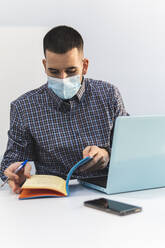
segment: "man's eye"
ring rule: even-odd
[[[53,74],[58,74],[58,72],[54,71],[50,72]]]
[[[67,71],[68,74],[71,74],[77,72],[75,71]]]

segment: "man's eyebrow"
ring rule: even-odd
[[[64,68],[67,69],[76,69],[78,67],[75,66],[70,67]],[[59,69],[53,68],[47,68],[50,70],[57,70]]]
[[[72,67],[65,68],[68,69],[76,69],[77,67],[76,66],[72,66]]]
[[[57,70],[59,69],[51,68],[47,68],[50,70]]]

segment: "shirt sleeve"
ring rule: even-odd
[[[33,161],[34,160],[33,147],[33,140],[25,125],[22,120],[22,118],[20,112],[15,105],[11,103],[10,112],[10,128],[8,132],[8,138],[7,147],[3,157],[2,160],[0,168],[0,177],[3,181],[6,180],[6,176],[4,174],[5,169],[11,164],[15,162],[22,161],[26,159]]]
[[[122,97],[117,87],[114,86],[114,116],[115,120],[118,116],[129,116],[129,115],[126,110],[124,104]]]
[[[124,104],[122,97],[117,87],[113,85],[110,86],[112,86],[110,96],[110,100],[109,105],[110,103],[110,109],[112,117],[113,122],[115,122],[115,121],[118,116],[129,116],[129,115],[126,110]],[[110,148],[109,146],[105,147],[99,147],[106,149],[110,156],[111,154],[112,143],[114,130],[114,125],[113,123],[113,127],[111,131],[110,140]],[[113,108],[113,112],[112,110]]]
[[[111,152],[112,143],[114,131],[114,125],[115,121],[118,116],[129,116],[129,115],[126,110],[124,104],[122,97],[119,90],[116,86],[113,85],[113,115],[112,113],[113,119],[112,117],[114,124],[113,122],[113,127],[111,131],[110,140],[110,154]]]

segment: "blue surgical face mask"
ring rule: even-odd
[[[52,89],[57,96],[63,99],[69,99],[73,97],[77,93],[81,86],[81,84],[80,75],[74,75],[76,76],[69,77],[62,79],[48,76],[48,88]]]

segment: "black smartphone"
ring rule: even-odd
[[[119,215],[121,216],[126,215],[133,213],[136,213],[142,211],[142,209],[141,207],[128,204],[121,202],[116,201],[107,199],[105,198],[100,198],[98,199],[91,200],[89,201],[85,201],[84,204],[86,206],[97,209],[107,212]]]

